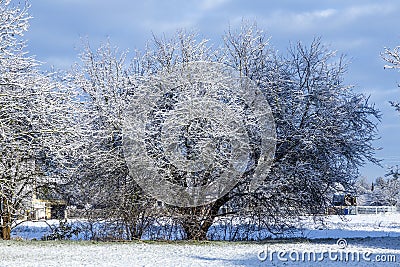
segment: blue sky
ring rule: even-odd
[[[290,42],[302,41],[309,44],[314,37],[322,37],[323,43],[345,55],[351,63],[345,82],[356,86],[355,90],[371,96],[371,100],[382,111],[383,117],[379,128],[380,140],[374,144],[382,148],[376,155],[383,160],[384,169],[369,163],[361,169],[361,174],[371,179],[385,174],[387,167],[400,163],[400,141],[397,136],[400,131],[400,115],[388,104],[388,100],[400,100],[400,90],[397,86],[400,81],[400,73],[392,70],[383,70],[384,63],[379,56],[385,47],[393,47],[400,44],[400,1],[378,0],[360,0],[356,1],[342,0],[267,1],[263,0],[252,1],[226,0],[173,1],[85,0],[36,0],[31,3],[30,13],[33,17],[30,30],[25,36],[28,40],[28,50],[40,60],[51,66],[67,69],[77,60],[82,37],[87,38],[94,46],[110,37],[112,43],[123,49],[142,49],[153,33],[170,35],[180,28],[193,29],[216,45],[220,44],[222,36],[229,26],[234,27],[240,24],[242,19],[253,20],[271,37],[271,45],[284,53]]]

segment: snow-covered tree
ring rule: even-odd
[[[63,154],[68,148],[65,141],[66,131],[75,132],[70,128],[74,125],[65,122],[72,120],[73,112],[63,105],[70,101],[70,94],[55,82],[50,75],[41,74],[38,69],[38,62],[25,51],[25,42],[21,39],[28,26],[29,16],[27,12],[28,4],[13,6],[10,1],[0,1],[0,144],[0,223],[1,229],[0,238],[9,239],[12,223],[21,215],[25,215],[31,207],[31,199],[37,190],[52,183],[61,174],[57,175],[56,166],[64,165]]]
[[[258,86],[262,97],[269,101],[275,121],[277,138],[276,155],[270,173],[254,185],[252,177],[261,161],[259,125],[250,126],[240,120],[248,136],[248,162],[239,182],[223,196],[215,201],[197,206],[184,206],[168,203],[164,212],[182,226],[188,239],[207,239],[207,230],[224,209],[238,216],[256,216],[259,223],[272,229],[277,225],[285,225],[288,218],[296,218],[302,214],[320,214],[329,203],[328,193],[339,184],[349,189],[358,174],[358,167],[368,160],[376,163],[372,142],[376,137],[376,125],[379,114],[364,95],[354,93],[343,81],[346,65],[343,59],[322,45],[319,39],[314,40],[309,47],[299,43],[291,47],[286,55],[280,55],[271,48],[266,37],[255,25],[244,25],[239,31],[229,30],[224,39],[225,46],[217,49],[191,32],[181,31],[171,39],[155,37],[143,53],[137,53],[131,64],[125,63],[125,53],[118,53],[107,44],[95,52],[89,48],[82,53],[82,65],[75,70],[72,78],[75,87],[81,90],[85,112],[81,113],[84,145],[80,148],[79,170],[72,186],[80,188],[76,191],[78,200],[116,212],[107,214],[112,218],[121,218],[119,211],[129,211],[120,203],[131,203],[134,213],[145,217],[154,200],[143,192],[133,177],[155,178],[149,174],[154,170],[141,167],[150,159],[155,162],[156,175],[165,175],[164,179],[175,185],[186,186],[208,184],[221,176],[220,172],[227,166],[225,160],[232,152],[229,144],[236,136],[229,137],[228,125],[217,133],[212,124],[221,124],[218,119],[208,117],[213,111],[208,111],[206,102],[201,107],[191,100],[190,109],[182,106],[192,96],[178,93],[184,85],[169,92],[159,95],[157,90],[164,90],[162,78],[155,87],[148,86],[154,77],[167,77],[167,81],[194,78],[198,73],[188,72],[193,66],[193,62],[217,62],[233,68],[239,73],[238,77],[247,77]],[[144,140],[130,140],[130,142],[145,143],[144,150],[138,150],[136,155],[139,168],[129,169],[122,145],[122,134],[125,110],[135,111],[136,104],[138,113],[146,122]],[[230,105],[230,112],[221,113],[227,123],[238,114],[250,117],[250,107],[230,90],[236,86],[220,87],[215,95],[208,93],[208,84],[217,83],[220,73],[215,73],[215,81],[195,84],[199,95],[205,94],[225,105]],[[216,164],[222,168],[206,171],[195,169],[189,171],[191,163],[200,158],[203,165]],[[169,143],[182,156],[169,154],[165,149],[172,137],[181,141]],[[190,122],[168,120],[168,114],[182,118],[190,113]],[[201,155],[205,151],[212,151],[216,157],[211,161]],[[155,101],[140,102],[136,99],[143,95]],[[151,106],[151,112],[142,112],[143,106]],[[208,71],[219,71],[211,63]],[[170,123],[183,124],[174,128],[169,127]],[[193,119],[192,114],[203,114]]]
[[[231,191],[212,203],[194,207],[169,207],[185,230],[187,238],[205,239],[209,227],[219,215],[221,207],[228,206],[231,213],[241,214],[248,210],[252,215],[257,214],[266,225],[284,225],[288,218],[294,218],[300,214],[320,214],[330,202],[327,192],[333,189],[338,183],[349,189],[358,174],[358,167],[368,160],[376,163],[372,142],[376,137],[376,126],[379,116],[378,111],[368,103],[368,97],[352,92],[352,87],[344,84],[343,77],[346,70],[346,65],[342,57],[337,57],[335,52],[327,49],[316,38],[309,47],[299,43],[290,48],[287,55],[278,56],[271,48],[265,35],[253,25],[244,25],[238,32],[228,31],[225,37],[225,47],[216,51],[204,40],[196,41],[196,36],[179,34],[170,40],[157,39],[152,50],[146,52],[142,65],[143,73],[170,70],[179,63],[184,72],[186,63],[195,60],[204,60],[221,62],[234,68],[250,79],[262,90],[272,109],[277,129],[277,149],[273,167],[265,180],[256,187],[256,191],[252,193],[251,178],[255,169],[249,168],[243,175],[242,180]],[[181,173],[170,168],[168,174],[175,177],[176,183],[185,182],[186,177]],[[175,102],[174,94],[165,94],[172,102],[159,102],[161,113]],[[151,139],[158,140],[164,138],[155,126]],[[253,146],[254,150],[250,161],[257,162],[260,155],[257,151],[257,146]],[[192,150],[190,143],[184,142],[182,153]],[[203,126],[196,131],[203,131],[208,128]],[[154,145],[160,156],[159,145]],[[229,115],[225,121],[231,121]],[[163,117],[157,117],[161,122]]]
[[[397,166],[390,168],[388,173],[386,175],[386,184],[384,188],[386,199],[386,203],[389,205],[395,205],[400,206],[400,171],[398,166]]]
[[[365,194],[371,192],[372,189],[373,191],[373,182],[369,182],[366,176],[362,176],[355,182],[355,186],[356,194],[359,195]]]
[[[380,177],[375,180],[374,185],[374,190],[370,194],[372,205],[381,205],[396,206],[394,205],[400,206],[400,174],[398,166],[389,169],[388,173],[384,177]]]

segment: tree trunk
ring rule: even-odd
[[[183,216],[182,222],[182,226],[184,230],[186,235],[186,239],[191,240],[207,240],[207,234],[208,230],[212,225],[214,221],[218,214],[220,207],[224,205],[229,199],[228,195],[225,196],[210,204],[204,206],[198,207],[185,208],[179,209]]]
[[[11,221],[11,217],[9,213],[7,213],[3,215],[3,216],[2,235],[1,236],[3,240],[10,240],[11,236],[11,227],[10,225]]]
[[[10,240],[11,236],[11,215],[9,211],[8,203],[7,199],[3,198],[2,205],[3,203],[3,211],[1,215],[2,219],[1,231],[1,235],[0,237],[4,240]]]
[[[208,230],[211,226],[216,216],[217,215],[210,215],[200,221],[196,219],[192,220],[191,219],[192,224],[186,224],[186,227],[184,227],[187,239],[190,240],[207,240],[207,234]],[[195,222],[195,224],[192,223]]]

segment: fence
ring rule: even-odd
[[[395,206],[349,206],[343,208],[344,214],[356,215],[357,214],[373,214],[392,213],[397,212],[397,207]]]

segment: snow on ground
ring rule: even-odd
[[[0,266],[148,266],[317,266],[400,266],[400,214],[379,214],[377,215],[359,215],[345,216],[343,221],[339,216],[329,216],[325,223],[315,222],[311,219],[305,219],[299,226],[300,232],[309,239],[270,240],[263,242],[207,242],[203,243],[183,242],[136,242],[114,243],[82,241],[0,241]],[[19,231],[13,231],[13,237],[19,236],[30,239],[35,236],[39,238],[48,225],[43,222],[27,222],[20,225]],[[339,237],[343,240],[337,244]],[[348,245],[344,248],[346,241]]]
[[[225,242],[197,243],[179,242],[172,244],[142,242],[122,243],[94,243],[86,241],[70,241],[66,242],[54,241],[4,241],[0,242],[0,266],[123,266],[267,266],[350,266],[400,266],[400,252],[398,240],[393,238],[373,238],[365,240],[348,240],[349,246],[342,250],[337,247],[335,239],[322,242],[297,242],[282,243],[275,241],[271,243],[229,243]],[[306,256],[304,261],[296,257],[304,252],[311,253],[324,252],[324,260],[320,261],[320,254],[308,261]],[[344,255],[340,261],[340,256],[348,252],[360,254],[360,259],[349,257],[346,263]],[[270,253],[274,251],[272,262],[269,257],[264,261],[260,260]],[[383,258],[387,261],[390,257],[391,262],[376,262]],[[282,260],[277,259],[279,254]],[[331,251],[331,256],[327,255]]]
[[[354,238],[377,237],[400,237],[400,213],[386,214],[351,215],[345,216],[329,216],[324,223],[315,222],[311,219],[306,220],[298,227],[302,229],[303,236],[310,239],[329,238]]]

